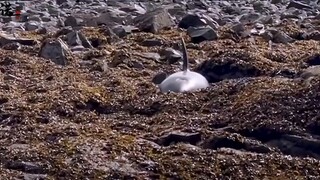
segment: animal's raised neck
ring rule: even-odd
[[[189,71],[189,61],[187,53],[187,51],[184,39],[183,38],[182,36],[181,39],[182,48],[183,58],[183,63],[182,70],[185,72]]]

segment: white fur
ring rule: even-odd
[[[170,75],[159,85],[161,91],[163,92],[167,92],[171,91],[172,92],[179,92],[194,91],[196,90],[205,88],[209,86],[209,84],[206,78],[200,74],[199,73],[188,70],[184,71],[180,71]]]

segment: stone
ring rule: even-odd
[[[82,44],[77,31],[73,31],[71,32],[66,35],[67,39],[67,44],[71,46],[75,46],[80,45]]]
[[[177,62],[182,59],[182,55],[181,52],[178,51],[172,48],[167,48],[165,49],[160,52],[161,58],[161,59],[165,60],[169,62],[169,64],[173,64]]]
[[[175,24],[174,23],[171,17],[165,8],[158,8],[154,10],[146,13],[147,14],[140,15],[133,19],[133,25],[134,25],[140,29],[142,31],[154,33],[158,33],[161,29],[171,27]]]
[[[178,27],[185,29],[188,29],[190,27],[196,27],[203,26],[207,25],[206,21],[199,16],[200,15],[192,14],[188,14],[184,16],[180,21],[178,25]]]
[[[4,45],[16,42],[20,44],[25,45],[31,46],[36,44],[37,42],[35,40],[31,39],[15,37],[11,36],[7,34],[3,33],[0,32],[0,46],[4,46]]]
[[[194,43],[199,43],[205,41],[209,41],[216,40],[218,39],[218,35],[216,31],[210,27],[189,27],[187,31],[187,34],[191,37],[191,41]]]
[[[175,132],[171,132],[168,134],[158,138],[156,141],[156,143],[162,146],[168,146],[172,144],[183,143],[188,143],[194,145],[201,141],[201,134],[197,132],[191,133],[187,132],[173,131]]]
[[[40,166],[32,162],[16,161],[10,161],[6,163],[5,167],[9,169],[16,170],[28,173],[37,174],[44,174],[45,172],[45,170]]]
[[[55,63],[59,65],[66,65],[68,64],[67,59],[67,57],[66,57],[70,50],[69,50],[67,45],[59,38],[55,39],[47,39],[42,43],[41,48],[39,54],[39,56],[44,58],[49,59]]]
[[[64,24],[66,26],[76,27],[79,26],[82,21],[82,20],[73,16],[69,16],[65,19]]]
[[[165,80],[167,77],[167,73],[163,72],[159,72],[161,73],[158,73],[153,77],[152,82],[155,84],[161,84],[163,80]]]
[[[92,46],[90,41],[88,40],[86,36],[84,36],[84,34],[80,32],[78,32],[78,36],[80,40],[83,47],[88,48],[93,48],[93,46]]]
[[[290,1],[290,2],[287,6],[286,8],[288,9],[292,7],[299,9],[312,9],[312,7],[302,2],[296,1],[292,1],[294,0]]]
[[[145,53],[141,54],[143,57],[157,61],[161,58],[159,54],[158,53],[154,53],[148,52],[150,53]]]

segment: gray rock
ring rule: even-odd
[[[284,43],[282,44],[290,43],[294,42],[294,39],[290,37],[290,36],[285,33],[281,31],[276,31],[278,32],[272,33],[273,35],[273,42],[278,43]]]
[[[31,162],[17,161],[9,161],[11,162],[7,162],[5,166],[9,169],[16,170],[28,173],[37,174],[44,174],[45,172],[45,170],[40,166],[36,164]]]
[[[202,14],[204,15],[196,14],[186,14],[181,20],[178,25],[178,27],[185,29],[188,29],[190,27],[199,27],[208,25],[212,28],[215,29],[219,26],[218,23],[209,16]]]
[[[163,72],[161,72],[157,74],[153,77],[152,82],[155,84],[161,84],[163,80],[165,80],[167,77],[167,73]]]
[[[152,11],[150,11],[145,14],[138,16],[135,18],[133,20],[134,25],[140,29],[142,31],[156,33],[160,32],[158,31],[164,28],[171,27],[175,24],[174,23],[171,17],[165,8],[159,8]]]
[[[218,39],[218,35],[217,32],[210,27],[189,27],[187,31],[187,34],[191,37],[191,41],[194,43],[200,43],[200,42],[208,40],[209,41],[213,40],[217,40]]]
[[[79,26],[82,21],[80,18],[77,18],[73,16],[69,16],[65,19],[64,24],[66,26],[76,27]]]
[[[304,33],[303,36],[304,39],[307,40],[313,40],[320,41],[320,31],[316,30],[312,30],[314,31]]]
[[[301,72],[300,77],[303,79],[308,79],[312,77],[320,77],[320,66],[311,66]]]
[[[40,23],[36,21],[29,21],[25,23],[25,30],[28,31],[32,31],[36,30],[40,27]]]
[[[115,25],[112,29],[113,32],[120,38],[122,38],[126,36],[127,34],[126,30],[122,27],[124,26],[118,25],[116,27]]]
[[[45,180],[47,177],[47,175],[43,174],[24,174],[23,176],[23,180]]]
[[[257,13],[246,13],[242,15],[241,15],[239,19],[240,22],[245,23],[252,23],[259,19],[261,16],[261,14]]]
[[[124,23],[126,19],[124,16],[127,15],[125,12],[121,12],[117,11],[114,9],[110,9],[106,12],[104,12],[99,15],[99,16],[94,19],[90,20],[91,21],[90,24],[105,25],[110,27],[121,24],[125,24]]]
[[[241,23],[237,23],[233,25],[232,26],[231,28],[235,33],[240,34],[245,31],[245,28],[243,24]]]
[[[43,43],[40,50],[39,55],[41,57],[52,60],[55,63],[59,65],[66,65],[68,64],[66,55],[69,53],[69,50],[67,45],[59,38],[57,39],[46,39]]]
[[[195,27],[204,26],[208,24],[202,19],[201,18],[199,15],[193,14],[188,14],[184,16],[181,20],[178,25],[178,27],[185,29],[187,29],[192,26],[193,27]]]
[[[63,4],[64,3],[68,2],[68,0],[56,0],[56,4],[59,5]]]
[[[287,6],[287,10],[288,9],[292,7],[299,9],[312,9],[312,7],[307,4],[303,3],[304,2],[294,1],[293,0],[291,1],[290,2]]]
[[[263,38],[268,41],[270,40],[275,43],[281,43],[285,44],[294,42],[294,39],[292,38],[284,32],[276,29],[274,28],[270,28],[266,30],[262,35]]]
[[[72,47],[69,49],[73,52],[81,52],[88,51],[86,48],[81,45],[77,45]]]
[[[172,64],[177,62],[182,59],[182,55],[181,52],[178,51],[172,48],[167,48],[165,49],[160,52],[161,58],[161,59],[165,60],[169,62],[169,64]]]
[[[132,62],[132,67],[138,69],[144,69],[144,67],[143,63],[135,61]]]
[[[86,37],[80,32],[78,32],[78,36],[81,41],[82,46],[84,46],[86,48],[93,48],[93,47],[90,42],[87,38],[88,37]]]
[[[150,53],[143,53],[142,55],[143,57],[157,61],[162,57],[157,53],[153,53],[149,52]]]
[[[35,45],[37,42],[35,40],[24,38],[14,37],[4,33],[0,33],[0,46],[4,46],[4,45],[16,42],[21,44],[24,45],[29,45],[27,46]]]
[[[176,132],[172,132],[157,139],[156,143],[162,146],[168,146],[172,144],[181,143],[186,143],[194,145],[201,141],[201,134],[197,132],[193,133],[182,132],[174,131]]]
[[[71,32],[66,35],[67,39],[67,44],[71,46],[75,46],[80,45],[82,44],[77,31],[73,31]]]

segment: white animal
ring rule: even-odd
[[[199,73],[192,71],[189,70],[189,61],[185,44],[183,37],[181,39],[183,54],[183,67],[182,71],[177,72],[169,76],[160,83],[159,87],[162,93],[163,92],[180,92],[193,91],[201,89],[206,88],[210,85],[209,84],[206,78]]]

